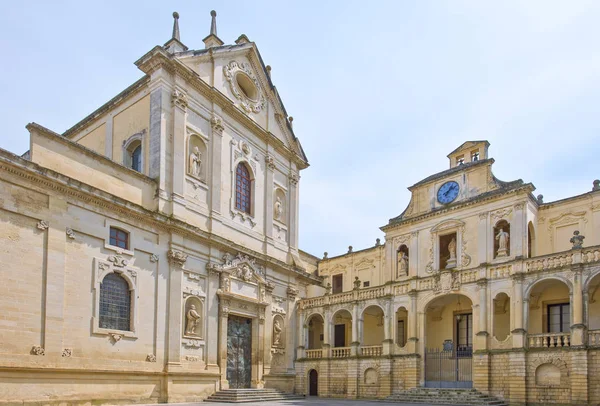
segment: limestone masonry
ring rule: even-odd
[[[204,49],[191,50],[181,42],[176,12],[172,38],[164,45],[155,47],[135,62],[143,77],[61,135],[30,122],[30,150],[22,156],[0,150],[0,405],[103,404],[198,401],[226,388],[272,388],[291,393],[344,398],[384,398],[417,387],[473,388],[513,404],[600,404],[600,181],[594,181],[591,191],[552,203],[533,196],[534,186],[521,180],[503,182],[493,175],[488,141],[467,141],[448,155],[449,168],[408,187],[413,196],[405,210],[381,227],[386,240],[341,256],[317,258],[298,249],[300,171],[309,163],[256,45],[243,34],[231,45],[225,45],[218,36],[215,12]]]

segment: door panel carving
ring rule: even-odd
[[[252,350],[252,321],[251,319],[230,315],[228,319],[227,338],[227,368],[226,375],[230,388],[250,388],[251,380]]]

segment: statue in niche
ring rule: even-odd
[[[498,241],[499,247],[497,253],[497,257],[503,257],[508,255],[508,248],[509,234],[501,227],[499,230],[498,234],[496,236],[496,240]]]
[[[190,175],[197,177],[200,177],[201,171],[201,163],[202,165],[201,156],[202,154],[197,146],[195,146],[192,153],[190,154],[189,161],[189,171]]]
[[[404,276],[408,274],[408,257],[405,253],[404,251],[400,251],[399,253],[398,251],[398,268],[397,277]]]
[[[446,269],[448,269],[456,267],[457,260],[456,259],[456,239],[453,237],[448,245],[448,249],[449,257],[446,264]]]
[[[283,329],[279,320],[280,319],[275,319],[273,329],[273,346],[277,346],[281,345],[280,340],[281,342],[281,337],[282,329]]]
[[[283,220],[282,219],[283,213],[283,204],[281,198],[278,196],[274,205],[274,218],[279,221]]]
[[[185,331],[186,335],[196,335],[195,329],[200,323],[201,316],[197,313],[195,305],[191,304],[186,316],[186,329]]]

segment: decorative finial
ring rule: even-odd
[[[348,253],[352,253],[353,252],[353,248],[354,247],[350,246],[348,248]]]
[[[599,191],[600,189],[600,180],[597,179],[593,181],[593,186],[592,191]]]
[[[289,116],[288,119],[290,126],[291,127],[293,128],[293,120],[294,120],[292,116]]]
[[[176,40],[180,41],[180,33],[179,26],[178,22],[179,16],[178,12],[173,12],[174,23],[173,28],[172,39],[176,39]]]
[[[215,10],[212,10],[210,13],[212,18],[211,20],[211,24],[210,35],[212,35],[217,36],[217,32],[216,19],[217,14]]]
[[[328,252],[324,252],[323,257],[323,259],[327,259],[328,257]]]
[[[268,65],[267,64],[266,69],[269,79],[271,78],[271,71],[272,69],[270,65]]]
[[[379,246],[381,245],[381,241],[379,237],[378,239],[377,237],[375,246]]]
[[[581,236],[579,231],[575,230],[573,233],[573,237],[569,240],[572,244],[572,249],[579,249],[583,248],[583,241],[586,237],[582,235]]]
[[[543,202],[543,196],[544,195],[540,194],[537,196],[537,200],[538,204],[542,204]]]

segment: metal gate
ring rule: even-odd
[[[454,350],[425,349],[425,387],[438,388],[472,388],[472,347],[464,347]]]
[[[226,377],[229,383],[229,388],[250,388],[251,380],[252,350],[251,336],[252,330],[251,326],[252,320],[246,318],[230,315],[228,319],[227,340],[227,362]]]

